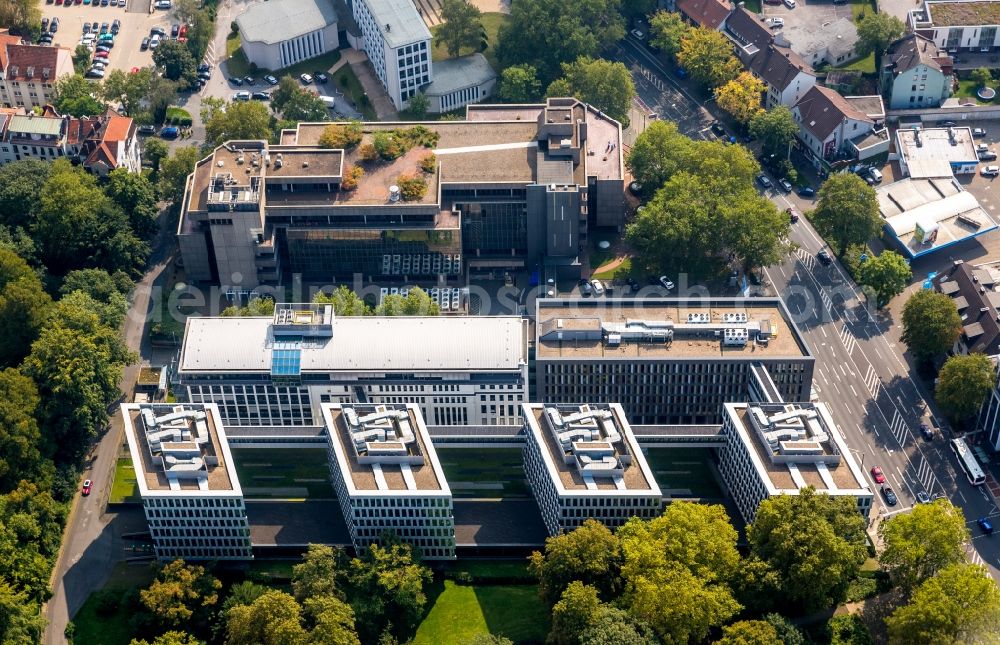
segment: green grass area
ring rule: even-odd
[[[148,327],[151,340],[163,342],[171,342],[179,344],[184,332],[186,317],[175,307],[170,307],[170,299],[173,289],[165,288],[161,292],[156,311]]]
[[[870,13],[874,13],[874,9],[870,0],[851,0],[852,20],[856,22],[861,14],[866,12]]]
[[[617,276],[628,276],[632,271],[632,258],[625,258],[618,266],[613,269],[607,271],[603,271],[592,274],[592,277],[603,280],[609,280],[613,279]]]
[[[507,14],[493,12],[482,14],[482,26],[486,30],[488,46],[482,53],[496,70],[501,70],[496,57],[496,48],[498,40],[498,32],[500,27],[510,19]],[[432,61],[439,61],[453,58],[447,51],[446,47],[435,38],[433,42]],[[474,53],[479,48],[464,48],[459,52],[460,56]],[[437,25],[430,30],[435,36],[441,25]]]
[[[860,71],[861,73],[872,74],[875,72],[875,64],[874,53],[870,53],[868,56],[856,60],[848,64],[836,68],[836,69]]]
[[[459,585],[446,580],[412,641],[413,645],[456,645],[469,643],[476,635],[485,633],[502,635],[516,642],[543,642],[549,630],[549,619],[548,612],[537,596],[537,586],[531,585],[501,586],[471,586]]]
[[[131,616],[127,607],[120,606],[110,615],[98,615],[97,609],[99,598],[98,594],[91,594],[72,620],[75,628],[73,639],[73,643],[80,645],[128,645],[133,637],[129,620]],[[110,593],[123,595],[132,588],[147,587],[154,577],[154,570],[149,565],[131,565],[124,563],[117,563],[112,571],[111,577],[102,590]]]
[[[525,576],[529,576],[527,559],[513,560],[476,560],[464,559],[455,561],[448,566],[449,574],[466,573],[475,578],[481,579],[498,578],[513,578]]]
[[[517,448],[438,448],[437,452],[441,465],[454,497],[494,499],[505,498],[522,498],[530,495],[524,473],[522,451]]]
[[[365,120],[370,121],[377,121],[377,115],[360,82],[349,65],[344,65],[331,77],[330,82],[335,84],[335,85],[363,115]]]
[[[979,88],[976,82],[970,79],[960,80],[958,89],[955,93],[954,96],[958,98],[968,99],[978,104],[986,105],[992,103],[988,101],[983,101],[979,99],[976,93]]]
[[[753,13],[762,13],[762,5],[761,0],[745,0],[745,9]]]
[[[226,37],[226,53],[227,57],[233,56],[241,47],[241,39],[238,33],[231,33]]]
[[[644,451],[648,463],[658,484],[665,494],[674,497],[715,498],[723,497],[722,491],[709,465],[711,458],[711,450],[707,448],[649,448]]]
[[[166,113],[165,122],[168,124],[175,125],[188,126],[192,125],[192,117],[189,111],[179,107],[173,106],[167,108]]]
[[[335,494],[329,481],[329,471],[326,451],[320,448],[282,449],[253,449],[232,447],[233,461],[243,490],[247,498],[302,498],[306,497],[333,498]]]
[[[120,457],[116,464],[113,483],[109,499],[109,503],[120,503],[132,501],[138,501],[140,500],[135,471],[130,458],[124,457]]]

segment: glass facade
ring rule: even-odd
[[[323,280],[335,275],[351,274],[358,272],[374,276],[433,276],[438,274],[457,275],[461,274],[461,235],[458,229],[433,230],[421,229],[340,229],[336,230],[288,229],[286,233],[287,266],[291,272],[301,273],[306,280]]]
[[[527,250],[526,206],[524,202],[507,202],[497,203],[458,203],[454,206],[462,213],[463,246],[467,254],[525,254]]]

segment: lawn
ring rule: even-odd
[[[744,6],[746,10],[752,13],[762,13],[762,5],[761,0],[745,0]]]
[[[459,498],[477,498],[492,499],[529,497],[529,492],[524,472],[522,452],[517,448],[494,448],[484,449],[462,448],[438,448],[437,452],[439,460],[454,497]]]
[[[860,71],[867,74],[873,74],[875,71],[875,66],[874,53],[870,53],[868,56],[856,60],[846,65],[836,68],[836,69]]]
[[[446,579],[440,593],[433,601],[429,612],[419,627],[413,641],[414,645],[441,645],[470,643],[476,634],[491,634],[502,635],[516,642],[543,642],[549,630],[549,618],[547,610],[538,598],[536,585],[494,586],[474,586],[458,585]]]
[[[329,480],[329,471],[326,450],[321,448],[269,449],[253,449],[232,447],[232,453],[234,462],[242,488],[247,498],[301,498],[312,497],[329,499],[335,496]]]
[[[982,101],[978,98],[976,93],[979,88],[976,82],[970,79],[966,79],[964,80],[959,80],[959,87],[955,94],[957,98],[969,99],[977,104],[987,105],[991,103]]]
[[[870,0],[851,0],[852,20],[857,23],[858,18],[861,14],[866,12],[870,13],[874,13],[875,11]]]
[[[117,462],[111,491],[109,501],[111,503],[120,503],[132,501],[139,501],[140,498],[134,469],[130,458],[126,457],[119,457]]]
[[[657,482],[664,494],[677,498],[689,497],[694,498],[723,498],[723,493],[709,465],[711,457],[711,448],[649,448],[644,451],[647,461]]]
[[[358,110],[362,113],[366,121],[377,121],[377,115],[360,82],[349,65],[344,65],[331,77],[330,82],[335,84]]]
[[[498,13],[483,13],[482,18],[482,24],[487,34],[488,48],[482,52],[495,70],[500,69],[496,56],[496,47],[498,39],[498,32],[500,28],[509,18],[508,14]],[[451,58],[444,45],[435,40],[433,41],[432,60],[439,61]],[[466,55],[476,52],[477,48],[469,48],[460,50],[459,55]],[[430,30],[435,36],[441,25],[437,25]]]
[[[490,560],[462,559],[449,564],[448,571],[453,574],[462,572],[466,573],[477,579],[518,578],[529,576],[527,559],[509,560]]]
[[[133,637],[129,621],[130,617],[127,607],[119,607],[111,616],[99,616],[96,611],[98,594],[91,594],[72,620],[75,628],[73,643],[81,645],[128,645]],[[154,574],[153,569],[147,565],[131,565],[121,562],[116,564],[109,580],[103,589],[124,595],[126,591],[136,587],[146,587],[153,580]]]

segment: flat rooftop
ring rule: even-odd
[[[975,164],[979,161],[970,127],[954,127],[952,128],[931,128],[923,129],[899,128],[896,133],[896,143],[897,151],[904,160],[910,177],[919,178],[947,177],[953,174],[952,164]]]
[[[524,404],[523,408],[528,430],[542,448],[543,459],[550,476],[560,493],[583,493],[587,495],[643,493],[659,496],[660,491],[629,426],[621,406],[616,404],[580,405]]]
[[[995,1],[964,2],[960,1],[934,2],[926,2],[926,10],[930,15],[931,21],[935,27],[985,26],[1000,25],[1000,4]]]
[[[839,433],[824,403],[764,404],[727,403],[724,410],[734,422],[738,438],[748,447],[755,467],[768,484],[772,494],[799,490],[810,485],[819,492],[855,494],[868,486],[861,471]]]
[[[146,495],[158,493],[203,495],[210,492],[242,494],[217,408],[214,404],[122,404],[122,410],[126,435],[141,494]]]
[[[624,360],[636,359],[661,360],[693,358],[700,359],[760,359],[778,357],[804,357],[810,354],[779,299],[765,298],[687,300],[682,298],[636,299],[539,299],[536,303],[536,357],[541,358]],[[727,345],[723,338],[726,328],[744,332],[745,344]],[[766,343],[763,336],[756,333],[766,329]]]
[[[372,317],[336,317],[332,322],[332,337],[301,344],[299,361],[301,372],[412,371],[517,371],[528,361],[527,322],[518,316],[472,316]],[[275,339],[271,317],[188,317],[179,366],[180,372],[249,373],[271,371]]]
[[[327,434],[337,456],[338,465],[353,493],[368,495],[375,493],[388,495],[430,493],[451,495],[419,409],[415,404],[339,404],[322,407]]]

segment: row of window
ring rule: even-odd
[[[234,507],[243,508],[243,500],[240,498],[224,498],[214,497],[206,498],[202,497],[160,498],[144,498],[144,506],[148,508],[219,508]]]

